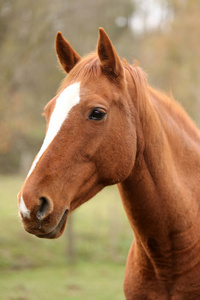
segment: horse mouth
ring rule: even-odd
[[[35,235],[40,238],[44,238],[51,239],[58,238],[63,232],[66,224],[68,213],[69,210],[67,209],[62,216],[57,226],[50,232],[46,234],[38,235],[39,234]]]

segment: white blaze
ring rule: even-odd
[[[21,196],[19,207],[19,212],[22,216],[30,219],[30,210],[28,210],[26,206],[22,197]]]
[[[69,112],[72,108],[74,106],[79,103],[80,99],[79,93],[80,87],[80,83],[79,82],[73,84],[69,86],[62,92],[58,98],[57,98],[55,107],[50,119],[48,130],[47,132],[41,148],[35,159],[27,176],[27,179],[33,171],[36,165],[45,151],[53,140],[54,138],[57,134],[66,118],[67,118]]]

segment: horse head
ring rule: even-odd
[[[56,39],[56,50],[58,58],[63,68],[68,74],[62,84],[57,95],[47,104],[44,110],[47,126],[46,135],[41,148],[35,159],[18,196],[19,213],[25,229],[30,233],[42,238],[56,238],[62,234],[69,214],[76,208],[91,198],[105,186],[118,183],[126,179],[132,170],[136,155],[137,134],[134,125],[134,110],[128,87],[125,63],[121,61],[105,31],[100,29],[96,52],[81,58],[59,32]]]

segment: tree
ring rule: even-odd
[[[199,16],[200,10],[200,3],[197,1],[186,1],[160,0],[169,10],[168,18],[165,21],[165,26],[159,26],[142,36],[139,37],[139,50],[137,53],[138,58],[142,65],[149,75],[149,81],[154,85],[166,91],[172,91],[174,98],[181,102],[193,119],[200,125],[199,116],[199,112],[200,104],[199,100],[200,88],[200,71],[199,73],[200,58],[199,54],[200,36],[197,29],[200,27],[200,20]]]

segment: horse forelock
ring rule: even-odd
[[[96,52],[93,52],[82,58],[64,79],[61,83],[60,88],[59,86],[58,92],[62,91],[66,86],[73,82],[75,82],[79,81],[84,84],[93,79],[95,79],[99,78],[102,73],[109,79],[119,87],[119,83],[115,75],[112,79],[112,74],[107,74],[103,73],[103,72],[99,58]],[[124,59],[121,61],[125,71],[125,69],[130,69],[132,68],[135,69],[135,67],[128,64],[128,62]],[[141,74],[145,74],[138,66],[137,69],[140,69]]]
[[[62,91],[66,86],[73,82],[77,82],[78,81],[82,83],[84,83],[93,78],[97,78],[100,76],[101,72],[101,68],[100,64],[99,59],[96,53],[90,53],[90,54],[82,58],[75,66],[66,77],[65,77],[60,86],[58,92]]]

